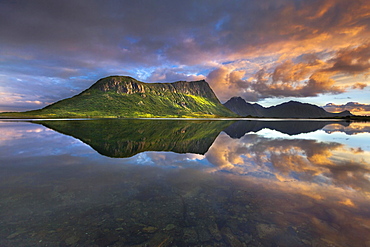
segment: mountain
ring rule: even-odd
[[[258,117],[263,117],[265,108],[257,103],[253,104],[247,103],[243,98],[239,97],[233,97],[223,104],[225,105],[223,106],[227,107],[227,108],[240,116],[249,116],[247,115]]]
[[[101,119],[97,120],[84,120],[66,121],[62,120],[46,121],[33,121],[32,123],[40,124],[44,126],[64,134],[72,136],[82,141],[90,146],[99,153],[108,157],[121,158],[130,157],[141,152],[148,151],[172,151],[178,153],[193,153],[202,154],[206,153],[216,138],[223,129],[233,123],[233,121],[212,121],[204,120],[200,121],[190,120],[186,121],[180,120],[153,120],[131,119]]]
[[[123,76],[111,76],[99,80],[89,88],[81,93],[73,97],[59,101],[42,109],[38,110],[20,113],[13,113],[13,116],[32,117],[139,117],[216,117],[220,116],[227,117],[237,116],[228,109],[222,105],[206,81],[203,80],[190,82],[180,81],[172,83],[147,83],[141,82],[131,77]]]
[[[339,117],[354,116],[349,111],[345,111],[338,113],[330,113],[326,111],[322,108],[315,105],[293,101],[286,102],[278,105],[266,108],[258,104],[252,104],[248,103],[240,97],[233,97],[223,105],[240,116],[268,117],[279,118],[312,118]]]

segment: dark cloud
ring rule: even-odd
[[[1,24],[2,34],[2,44],[12,47],[23,48],[27,51],[38,49],[37,54],[44,53],[54,56],[64,55],[80,58],[84,60],[97,58],[124,62],[157,65],[165,59],[176,63],[181,62],[197,64],[208,60],[210,56],[220,58],[261,46],[268,46],[279,41],[306,40],[319,34],[334,31],[354,30],[358,26],[364,28],[366,17],[364,7],[366,1],[335,1],[331,0],[306,2],[289,0],[276,2],[271,0],[262,2],[250,1],[239,2],[217,1],[150,1],[76,1],[47,2],[49,1],[3,1],[1,6],[3,11]]]
[[[338,52],[337,56],[329,61],[334,63],[332,67],[326,70],[337,72],[348,73],[353,74],[366,72],[366,71],[370,70],[370,42],[354,48],[353,47],[342,49]]]
[[[3,76],[0,82],[0,89],[9,88],[8,81],[13,78],[28,77],[28,82],[23,86],[31,88],[45,80],[36,77],[49,77],[56,81],[65,81],[65,88],[80,89],[88,83],[79,79],[83,77],[91,80],[90,85],[100,77],[115,74],[124,74],[151,81],[161,77],[165,80],[175,80],[190,79],[207,76],[212,79],[215,73],[209,75],[209,71],[222,70],[222,64],[229,62],[234,68],[226,67],[230,71],[229,81],[226,87],[213,81],[213,85],[219,85],[215,91],[220,95],[230,89],[230,94],[238,92],[256,100],[268,97],[279,97],[342,92],[328,79],[318,82],[313,70],[316,62],[329,60],[323,58],[307,60],[310,54],[329,54],[338,51],[338,55],[330,60],[330,66],[323,68],[332,73],[343,72],[357,74],[368,69],[368,45],[362,45],[364,38],[369,36],[369,5],[367,0],[348,1],[344,0],[325,0],[303,1],[298,0],[236,1],[173,1],[168,0],[150,1],[116,1],[82,0],[48,1],[40,0],[30,1],[22,0],[14,1],[6,0],[0,2],[0,46],[2,53],[0,64]],[[270,84],[265,84],[257,78],[257,84],[247,79],[263,68],[267,70]],[[248,67],[238,67],[243,58],[256,63],[256,68],[251,75]],[[51,82],[50,87],[59,87],[58,83]],[[299,57],[307,61],[292,60]],[[185,66],[187,70],[173,68]],[[297,80],[304,77],[302,82],[297,84]],[[9,93],[16,92],[15,86]],[[356,60],[348,60],[353,56]],[[44,94],[42,89],[38,94]]]

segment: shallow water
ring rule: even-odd
[[[0,122],[0,246],[370,246],[370,123],[340,123],[300,121],[191,121],[151,120],[79,120],[75,121]]]

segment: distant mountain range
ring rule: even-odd
[[[145,83],[128,76],[110,76],[99,80],[89,88],[77,95],[57,102],[47,106],[42,109],[24,112],[0,113],[0,117],[21,118],[113,118],[139,118],[162,117],[172,118],[181,117],[185,118],[234,117],[244,117],[248,116],[259,117],[288,118],[327,118],[353,116],[349,111],[344,111],[340,113],[330,113],[319,107],[314,105],[292,101],[287,102],[279,105],[266,108],[258,104],[250,104],[240,97],[233,97],[222,105],[217,97],[209,85],[205,80],[187,82],[185,81],[179,81],[171,83]]]
[[[245,117],[249,116],[256,117],[286,118],[314,118],[339,117],[354,116],[349,111],[345,111],[338,113],[330,113],[319,107],[315,105],[293,101],[286,102],[278,105],[266,108],[256,103],[252,104],[247,102],[241,97],[234,97],[224,103],[224,106],[240,116]]]

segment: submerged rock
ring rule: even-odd
[[[276,234],[278,230],[278,229],[275,225],[269,224],[259,223],[261,224],[257,224],[257,230],[259,238],[263,239],[263,238],[267,237],[271,237],[271,236]]]
[[[149,240],[145,246],[152,247],[157,247],[159,246],[164,247],[171,246],[173,239],[173,237],[160,232],[159,232],[155,234],[154,237]]]
[[[198,235],[196,231],[195,230],[195,229],[188,227],[189,228],[184,228],[183,231],[183,238],[185,243],[187,243],[194,244],[198,242]]]
[[[243,243],[239,240],[237,236],[234,235],[230,229],[231,228],[225,227],[222,231],[222,235],[229,246],[236,247],[244,247]]]
[[[75,236],[77,235],[69,237],[66,239],[65,238],[65,243],[68,245],[72,245],[76,244],[79,240],[80,239],[79,236]]]
[[[148,226],[146,227],[145,227],[141,230],[145,233],[153,233],[157,231],[159,229],[157,228],[152,226]]]

